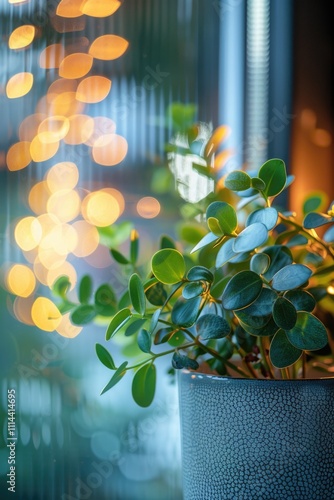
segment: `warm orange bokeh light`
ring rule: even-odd
[[[45,143],[50,143],[57,142],[64,138],[68,132],[70,126],[68,118],[61,116],[51,116],[42,121],[38,128],[38,134],[41,141]]]
[[[36,281],[35,276],[31,269],[25,265],[15,264],[9,270],[6,277],[6,283],[8,288],[10,292],[16,295],[24,298],[28,297],[32,294],[34,290],[36,285]]]
[[[48,200],[51,193],[50,192],[46,181],[40,181],[34,185],[31,189],[29,193],[28,200],[29,205],[31,209],[35,214],[40,215],[45,213]]]
[[[59,68],[60,65],[65,56],[65,47],[61,44],[57,43],[46,47],[41,53],[39,59],[39,63],[41,68],[46,69],[50,69]]]
[[[76,218],[80,211],[81,200],[78,194],[75,190],[67,189],[63,189],[53,193],[50,197],[47,203],[47,209],[48,213],[55,215],[61,222],[68,222]]]
[[[61,0],[56,10],[56,14],[61,17],[68,18],[74,18],[79,17],[83,15],[80,9],[81,6],[83,2],[83,0]]]
[[[65,313],[67,314],[64,314],[61,321],[59,325],[56,329],[58,333],[64,337],[69,338],[74,338],[82,331],[82,327],[73,324],[70,320],[70,313]]]
[[[28,47],[32,43],[34,39],[36,30],[33,25],[24,25],[15,29],[12,33],[9,38],[8,44],[10,49],[20,49]]]
[[[54,156],[57,152],[59,148],[59,141],[51,142],[46,142],[49,137],[48,133],[44,133],[38,134],[32,141],[30,145],[30,152],[32,160],[36,163],[46,161]]]
[[[79,172],[77,166],[72,162],[59,162],[50,168],[46,176],[46,180],[49,191],[52,193],[65,188],[69,189],[73,189],[77,185],[79,178]]]
[[[156,199],[152,197],[143,197],[138,201],[137,206],[137,211],[140,216],[147,219],[151,219],[156,217],[159,215],[161,207],[159,201]]]
[[[52,248],[56,253],[62,256],[64,255],[67,257],[68,254],[73,251],[77,244],[77,234],[75,230],[71,225],[65,223],[63,224],[56,224],[50,229],[42,240],[40,244],[40,249],[48,249]]]
[[[116,131],[116,126],[115,122],[111,119],[107,117],[103,116],[99,116],[93,118],[94,127],[93,132],[87,141],[85,141],[85,144],[91,147],[93,147],[98,139],[104,135],[114,134]]]
[[[73,251],[73,254],[78,257],[85,257],[91,254],[95,251],[98,246],[99,242],[99,235],[96,227],[88,223],[89,222],[79,220],[73,223],[72,227],[76,230],[78,237],[78,242],[76,247]]]
[[[17,171],[22,169],[26,167],[32,160],[30,152],[30,142],[24,141],[15,144],[11,146],[7,153],[6,160],[7,166],[10,171]]]
[[[34,302],[31,311],[31,316],[33,321],[36,326],[42,330],[50,332],[55,330],[59,325],[61,321],[62,316],[55,304],[49,299],[45,297],[38,297]]]
[[[65,92],[55,96],[49,106],[49,114],[56,115],[64,116],[68,117],[75,114],[79,114],[84,110],[85,104],[76,100],[76,92]]]
[[[34,325],[34,324],[31,317],[31,311],[32,305],[34,301],[34,297],[30,296],[32,297],[26,298],[20,297],[16,297],[14,301],[13,307],[13,311],[17,319],[21,322],[28,325]]]
[[[27,94],[31,89],[33,85],[34,79],[33,74],[28,72],[23,72],[17,74],[10,78],[6,86],[6,94],[8,98],[12,99],[21,97]]]
[[[92,17],[106,17],[111,15],[118,10],[121,4],[120,0],[84,0],[83,4],[81,8],[82,13]]]
[[[73,79],[84,77],[87,73],[91,70],[93,62],[93,58],[91,55],[82,53],[75,53],[67,56],[63,59],[59,67],[59,75],[64,78]]]
[[[205,156],[208,156],[216,152],[219,147],[223,141],[227,138],[230,132],[230,128],[229,127],[225,125],[221,125],[215,129],[207,144],[205,148]]]
[[[94,40],[89,49],[89,54],[91,54],[94,58],[102,60],[113,60],[118,58],[122,56],[125,52],[129,46],[129,42],[123,38],[119,36],[115,35],[104,35]]]
[[[313,143],[319,147],[329,147],[332,143],[332,137],[329,131],[328,131],[324,129],[316,128],[311,133],[311,139]]]
[[[127,142],[125,138],[119,135],[115,134],[107,134],[98,138],[95,142],[92,151],[92,155],[95,162],[103,166],[113,166],[118,164],[123,161],[126,156],[128,150],[128,146]]]
[[[14,234],[15,240],[17,244],[21,249],[25,251],[29,251],[37,247],[42,237],[42,228],[39,222],[35,217],[30,216],[22,219],[17,223],[15,229]]]
[[[67,134],[64,138],[64,143],[72,145],[76,145],[85,143],[89,140],[92,135],[94,131],[94,119],[87,115],[81,114],[77,114],[69,117],[69,130]]]
[[[60,266],[66,261],[66,255],[61,255],[56,252],[53,248],[46,248],[46,249],[39,247],[38,252],[38,258],[42,265],[49,270],[58,268]]]
[[[91,193],[83,200],[81,208],[83,216],[88,222],[98,227],[105,227],[114,223],[121,214],[120,207],[116,198],[109,193],[101,190]]]
[[[102,76],[90,76],[81,81],[77,88],[76,97],[77,100],[86,103],[95,103],[100,102],[106,98],[110,91],[111,87],[111,80]]]
[[[21,121],[19,128],[19,137],[21,141],[27,141],[31,142],[38,133],[38,128],[40,124],[47,116],[43,113],[38,113],[29,115]]]
[[[53,99],[59,94],[61,94],[67,92],[75,92],[77,87],[77,82],[75,79],[69,80],[65,78],[60,78],[56,80],[49,86],[47,93],[49,97],[48,101],[52,102]]]

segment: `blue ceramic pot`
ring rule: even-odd
[[[232,379],[182,371],[179,375],[179,390],[181,423],[184,500],[334,500],[334,378],[311,380],[260,380]]]

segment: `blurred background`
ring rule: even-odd
[[[93,277],[95,287],[107,280],[120,295],[127,285],[104,242],[126,251],[131,228],[140,233],[140,262],[145,262],[162,234],[175,235],[181,202],[196,202],[213,189],[209,179],[201,177],[176,152],[168,166],[168,144],[176,145],[182,125],[200,124],[199,147],[218,126],[225,125],[218,166],[221,175],[236,168],[258,168],[268,157],[284,158],[288,169],[299,180],[290,188],[290,198],[282,201],[293,210],[299,210],[305,196],[324,190],[327,204],[334,199],[333,127],[334,105],[333,4],[331,0],[129,0],[0,0],[0,155],[1,349],[0,353],[2,438],[0,444],[0,478],[1,498],[8,498],[7,389],[16,389],[16,498],[26,500],[51,499],[176,500],[182,498],[177,391],[167,372],[167,361],[161,363],[155,404],[143,411],[132,402],[130,381],[126,377],[112,391],[100,397],[100,391],[108,381],[108,374],[95,355],[95,342],[104,343],[105,323],[77,327],[66,316],[58,322],[49,289],[58,276],[69,275],[72,289],[87,272]]]

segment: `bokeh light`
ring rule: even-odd
[[[125,138],[119,135],[115,134],[105,134],[100,137],[96,140],[92,149],[92,155],[95,162],[103,166],[113,166],[118,164],[123,161],[126,156],[128,150],[128,146],[127,142]]]
[[[46,176],[46,180],[47,186],[50,192],[53,193],[66,187],[68,189],[73,189],[77,184],[79,180],[79,172],[77,167],[75,163],[71,162],[59,162],[50,168]]]
[[[77,257],[85,257],[91,254],[95,251],[98,246],[99,242],[99,235],[96,227],[83,220],[79,220],[74,222],[72,226],[76,230],[78,237],[77,244],[75,248],[72,253]]]
[[[52,116],[43,120],[40,124],[38,128],[38,134],[41,141],[45,143],[50,143],[57,142],[64,138],[68,132],[70,126],[68,118],[61,116]]]
[[[109,93],[111,88],[111,80],[105,77],[101,76],[90,76],[81,81],[78,86],[76,94],[76,100],[86,103],[96,103],[101,101],[105,99]]]
[[[59,43],[50,45],[43,50],[40,55],[39,60],[40,67],[44,69],[50,69],[59,68],[60,65],[65,56],[65,49],[63,45]]]
[[[31,312],[31,316],[33,321],[36,326],[42,330],[50,332],[55,330],[61,322],[62,316],[55,304],[49,299],[45,297],[37,297],[32,306]]]
[[[44,132],[37,135],[32,141],[30,145],[30,152],[32,160],[37,163],[46,161],[52,158],[57,152],[59,148],[59,142],[57,141],[52,142],[48,142],[49,138],[48,132]]]
[[[83,2],[83,0],[61,0],[57,7],[56,12],[57,15],[66,18],[74,18],[82,16],[83,14],[80,8]]]
[[[8,45],[10,49],[20,49],[28,47],[33,41],[35,36],[36,30],[33,25],[24,25],[15,29],[12,33],[9,38]]]
[[[79,195],[75,190],[67,189],[63,189],[53,193],[48,200],[47,205],[47,212],[56,215],[58,219],[62,222],[68,222],[76,218],[80,211],[80,207],[81,201]]]
[[[6,278],[6,284],[10,292],[18,296],[26,298],[30,296],[34,291],[36,285],[36,281],[35,276],[33,272],[28,266],[20,264],[15,264],[8,270]]]
[[[34,185],[31,189],[29,193],[28,200],[29,205],[31,209],[35,214],[40,215],[44,214],[47,210],[47,204],[50,194],[47,182],[45,181],[40,181]]]
[[[118,0],[84,0],[83,5],[82,3],[81,9],[82,13],[92,17],[107,17],[111,15],[118,10],[122,3]]]
[[[7,166],[10,171],[17,171],[22,169],[29,165],[32,159],[30,151],[30,142],[26,141],[22,141],[15,144],[10,147],[7,153],[6,160]]]
[[[125,52],[129,46],[129,42],[123,38],[119,36],[115,35],[104,35],[95,39],[89,48],[89,52],[94,58],[102,60],[113,60],[118,58],[122,56]]]
[[[75,53],[69,55],[64,58],[60,64],[59,69],[59,76],[70,79],[75,79],[83,77],[91,70],[93,62],[93,58],[91,55],[82,53]]]
[[[151,219],[156,217],[159,215],[161,208],[159,201],[156,198],[152,197],[143,197],[138,201],[137,206],[137,211],[140,216],[146,219]]]
[[[12,99],[21,97],[27,94],[31,90],[34,81],[34,77],[32,73],[28,72],[22,72],[16,74],[10,78],[6,86],[6,94],[8,98]]]
[[[77,114],[69,117],[69,130],[67,134],[64,138],[64,143],[72,145],[77,145],[85,143],[90,139],[93,134],[94,128],[94,119],[88,115],[81,114]]]
[[[58,333],[64,337],[69,338],[74,338],[82,331],[82,327],[73,324],[70,319],[70,313],[65,313],[67,314],[64,314],[59,325],[58,325],[56,329]]]
[[[99,227],[105,227],[111,225],[117,220],[121,213],[121,209],[117,200],[112,194],[105,191],[101,190],[89,194],[83,201],[81,209],[84,217],[88,222]]]
[[[42,228],[39,222],[35,217],[30,216],[22,219],[17,223],[15,229],[14,234],[15,240],[17,244],[22,250],[29,251],[37,247],[42,237]]]

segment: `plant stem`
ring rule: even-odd
[[[267,350],[265,344],[265,338],[263,337],[260,338],[259,346],[262,359],[262,362],[268,374],[271,379],[275,379],[275,378],[270,362],[268,358]]]

